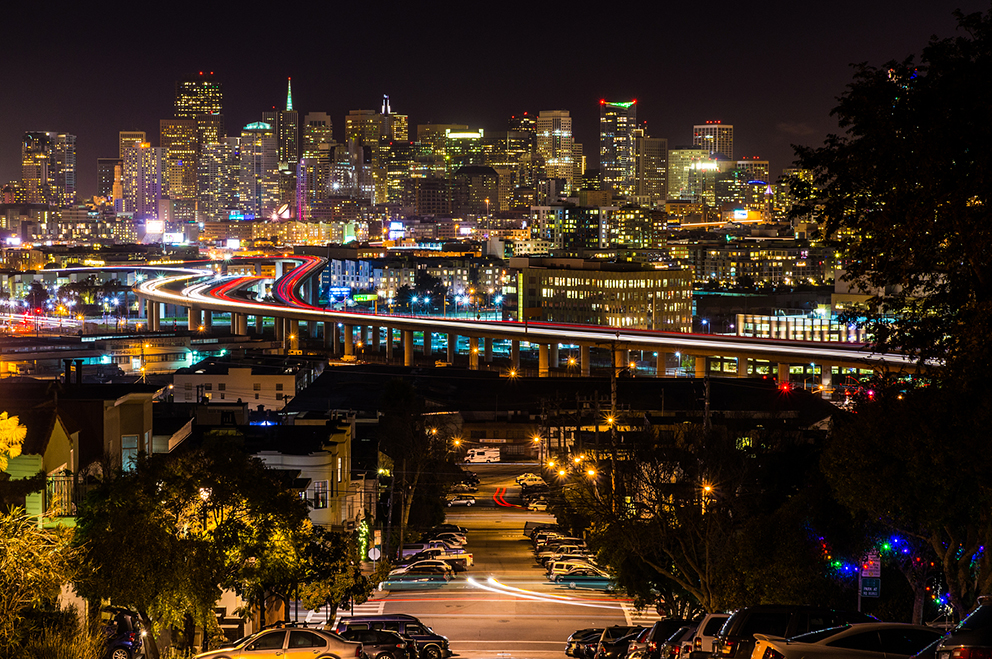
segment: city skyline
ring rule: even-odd
[[[930,35],[955,35],[954,7],[970,12],[988,9],[987,1],[954,3],[833,3],[828,9],[771,5],[761,11],[720,2],[701,17],[690,7],[643,8],[623,36],[606,46],[598,36],[596,17],[539,7],[525,17],[512,14],[510,24],[486,39],[487,15],[455,5],[434,7],[431,14],[410,10],[394,12],[388,25],[363,38],[346,28],[358,9],[341,7],[300,18],[291,40],[281,49],[278,39],[249,48],[240,43],[254,30],[265,33],[256,17],[200,8],[194,22],[183,6],[164,18],[143,7],[116,12],[109,3],[91,10],[69,9],[52,16],[33,16],[59,32],[42,54],[10,49],[0,79],[8,102],[0,106],[0,183],[20,179],[20,140],[26,131],[52,131],[77,135],[77,189],[82,199],[97,193],[97,158],[115,157],[120,130],[143,130],[157,143],[159,121],[173,116],[175,82],[201,70],[212,70],[224,86],[224,115],[229,136],[271,110],[285,107],[287,77],[293,79],[294,108],[302,114],[324,111],[332,117],[335,140],[343,140],[344,118],[352,109],[377,109],[384,93],[390,97],[394,111],[409,116],[411,139],[418,123],[458,123],[491,131],[504,130],[511,115],[567,109],[590,167],[599,166],[599,99],[638,99],[638,122],[646,122],[649,136],[667,139],[670,148],[691,144],[693,125],[716,119],[735,126],[735,156],[768,159],[773,178],[792,163],[791,143],[818,144],[837,125],[828,114],[851,77],[850,62],[866,61],[875,65],[919,51]],[[159,31],[192,46],[167,52],[147,47],[146,41]],[[539,28],[554,24],[570,46],[548,44]],[[107,42],[94,41],[93,33],[105,34]]]

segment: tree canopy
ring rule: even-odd
[[[957,15],[961,34],[952,38],[932,38],[918,60],[912,56],[877,67],[863,63],[856,66],[854,77],[833,111],[843,132],[830,135],[819,148],[796,147],[798,166],[812,173],[811,180],[793,179],[794,189],[805,202],[794,211],[818,218],[826,235],[844,239],[846,278],[872,297],[865,312],[869,336],[878,350],[901,350],[933,364],[945,363],[950,374],[973,374],[987,371],[992,360],[992,260],[992,148],[992,125],[987,118],[992,102],[992,11],[986,14]]]

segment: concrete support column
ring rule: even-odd
[[[580,372],[583,377],[589,377],[591,372],[591,347],[583,344],[580,348]]]
[[[210,309],[204,309],[202,315],[201,324],[204,328],[206,332],[212,330],[213,313]]]
[[[556,343],[550,344],[549,349],[550,352],[549,357],[549,362],[550,368],[558,368],[559,364],[559,345],[556,341]]]
[[[548,344],[539,344],[539,377],[549,377],[550,373],[549,362],[549,358],[550,348]]]
[[[820,365],[821,367],[821,385],[824,389],[828,389],[832,387],[832,365],[824,363]]]
[[[780,386],[781,384],[788,383],[790,379],[790,375],[789,370],[791,365],[787,363],[779,363],[777,369],[777,380]]]
[[[331,321],[331,351],[333,355],[339,355],[341,351],[341,328],[336,321]]]
[[[737,378],[748,378],[747,368],[748,362],[747,358],[738,355],[737,360]]]
[[[158,331],[158,323],[156,319],[157,303],[151,300],[146,300],[145,302],[148,331]]]
[[[447,338],[447,363],[454,364],[455,359],[457,352],[457,341],[458,335],[452,333],[448,333]]]
[[[354,326],[345,324],[344,327],[344,356],[354,356]]]
[[[614,369],[618,372],[627,367],[629,360],[629,350],[625,349],[616,349],[614,352]]]
[[[700,356],[698,355],[694,357],[695,367],[695,378],[704,378],[707,374],[707,358],[704,356]]]
[[[259,315],[255,315],[255,333],[260,336],[263,334],[264,328],[264,316]]]
[[[242,336],[248,336],[248,314],[240,314],[240,321],[238,325],[238,334]]]
[[[229,330],[232,335],[238,335],[238,329],[240,322],[240,317],[242,314],[235,312],[231,312],[229,318],[230,318],[229,325]]]
[[[190,306],[188,310],[188,330],[191,332],[198,332],[202,323],[202,310],[199,308]]]
[[[392,360],[394,347],[394,329],[388,326],[385,330],[385,355],[387,362]]]
[[[372,326],[371,337],[371,345],[374,352],[378,354],[380,346],[380,327],[376,326]]]
[[[324,348],[331,348],[332,346],[331,340],[333,335],[333,329],[334,323],[326,321],[323,324],[323,335],[322,339]]]
[[[423,333],[423,338],[422,342],[423,348],[423,353],[425,357],[429,357],[433,354],[432,339],[432,332],[426,329]]]
[[[311,340],[316,338],[318,331],[318,321],[307,321],[308,337]]]
[[[484,340],[484,359],[486,363],[492,363],[493,359],[493,339],[490,337],[486,337]]]
[[[300,320],[286,318],[286,337],[290,342],[293,349],[298,349],[300,338]]]
[[[469,366],[470,370],[478,370],[479,366],[479,337],[469,337]]]
[[[514,370],[519,370],[520,366],[520,342],[517,340],[511,340],[511,349],[510,353],[511,357],[511,365]]]
[[[656,377],[666,377],[667,373],[667,358],[668,354],[662,351],[658,351],[656,359]]]
[[[403,330],[404,366],[411,367],[414,365],[413,336],[413,330]]]
[[[283,341],[285,334],[285,319],[281,317],[273,317],[274,337],[276,341]]]

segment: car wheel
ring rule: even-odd
[[[108,655],[109,659],[131,659],[131,653],[125,648],[119,647],[112,650],[110,654]]]
[[[395,658],[391,653],[385,652],[383,652],[376,655],[375,655],[374,659],[395,659]]]
[[[471,506],[474,505],[474,502],[469,502],[468,501],[467,506]]]
[[[442,654],[441,649],[435,645],[429,645],[424,648],[419,654],[420,659],[442,659]]]

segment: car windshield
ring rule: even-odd
[[[850,628],[849,624],[844,626],[832,627],[807,633],[790,638],[788,642],[807,643],[815,643],[835,635],[840,632]]]

